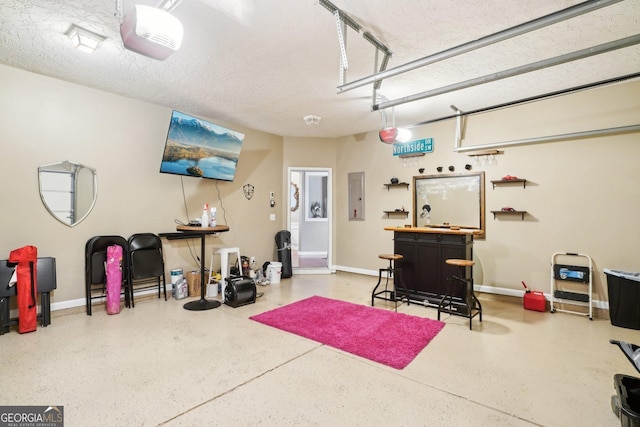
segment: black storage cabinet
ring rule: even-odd
[[[612,325],[632,329],[640,330],[640,273],[627,272],[616,270],[604,269],[607,279],[609,302],[609,312]]]
[[[277,251],[278,260],[282,265],[281,278],[288,278],[292,277],[291,243],[291,233],[287,230],[283,230],[276,233],[275,239]]]

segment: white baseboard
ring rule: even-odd
[[[370,276],[378,276],[378,271],[365,269],[334,265],[328,269],[296,269],[295,274],[332,274],[339,271]],[[474,290],[478,292],[490,294],[517,297],[522,298],[525,291],[482,285],[474,285]],[[51,310],[54,311],[78,307],[85,305],[85,299],[70,300],[52,303]],[[593,303],[594,308],[609,310],[608,302],[604,301],[594,300]],[[157,290],[150,290],[138,293],[140,295],[155,293]],[[545,299],[550,300],[550,294],[545,293]],[[104,297],[101,301],[97,299],[92,301],[97,301],[104,302]],[[12,316],[17,316],[17,312],[12,314]]]
[[[480,285],[474,284],[474,290],[478,292],[497,295],[501,295],[522,298],[525,292],[524,290],[520,290],[496,287],[492,286]],[[378,271],[352,268],[341,266],[335,266],[335,270],[372,276],[378,276]],[[593,300],[593,308],[608,310],[609,306],[607,301]],[[549,293],[545,293],[545,298],[549,301],[551,296]]]
[[[329,254],[325,251],[299,251],[297,255],[298,255],[299,258],[327,258]]]
[[[85,300],[83,297],[82,299],[70,300],[52,303],[51,306],[51,310],[54,311],[73,308],[83,306],[85,305]],[[99,300],[97,299],[92,301],[97,301],[104,302],[105,298]]]
[[[65,301],[57,302],[51,304],[51,312],[61,310],[85,306],[86,302],[85,298],[80,299],[70,300]],[[136,295],[145,295],[154,294],[158,291],[155,289],[150,289],[144,291],[136,292]],[[97,298],[92,300],[92,304],[97,302],[98,303],[105,303],[106,298]],[[171,298],[170,290],[170,286],[168,283],[167,288],[167,298]],[[16,314],[17,317],[17,311]]]
[[[355,268],[342,266],[334,266],[335,271],[342,271],[357,274],[359,274],[371,276],[376,276],[378,275],[378,271]]]
[[[293,272],[294,275],[299,274],[310,275],[333,274],[336,272],[334,269],[326,268],[295,268],[294,267]]]

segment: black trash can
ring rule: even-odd
[[[287,230],[283,230],[276,233],[275,239],[277,251],[278,260],[282,265],[281,278],[290,278],[292,275],[291,246],[291,233]]]
[[[612,325],[632,329],[640,330],[640,273],[627,272],[618,270],[604,269],[607,278],[609,301],[609,312]]]
[[[614,374],[614,386],[616,394],[611,397],[611,408],[615,415],[620,419],[621,427],[640,427],[640,378],[619,374]],[[626,342],[615,340],[610,340],[611,344],[618,345],[627,358],[636,369],[640,371],[638,356],[640,353],[640,349],[637,345]]]

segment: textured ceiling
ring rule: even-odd
[[[153,60],[122,48],[115,0],[1,0],[0,5],[0,63],[201,116],[285,136],[336,137],[381,129],[382,115],[372,109],[372,85],[338,94],[340,53],[334,15],[313,0],[184,0],[172,13],[184,24],[185,34],[182,49],[164,61]],[[575,0],[332,0],[333,4],[348,14],[365,29],[359,33],[349,28],[346,37],[348,63],[347,83],[374,73],[375,48],[361,36],[366,30],[394,52],[387,68],[392,68],[580,3]],[[394,99],[553,57],[640,33],[640,0],[623,0],[614,5],[383,81],[379,92],[388,99]],[[395,107],[393,111],[397,125],[409,125],[452,115],[450,104],[467,111],[640,71],[640,44],[608,53]],[[77,51],[64,34],[72,23],[108,37],[93,55]],[[157,5],[158,0],[121,0],[125,11],[137,4]],[[323,117],[319,125],[306,125],[303,117],[309,113]]]

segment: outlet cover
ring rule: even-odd
[[[270,221],[275,221],[276,219],[276,214],[270,214]]]

